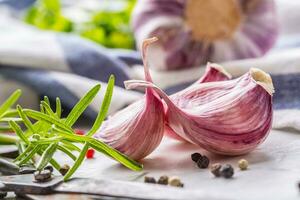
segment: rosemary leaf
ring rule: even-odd
[[[9,121],[9,124],[19,138],[27,144],[31,144],[30,143],[27,137],[26,138],[23,132],[19,126],[15,121]]]
[[[63,145],[59,145],[58,148],[58,149],[67,155],[73,160],[76,160],[76,156],[70,151],[65,147]]]
[[[17,105],[17,110],[19,114],[19,115],[22,119],[25,126],[33,133],[35,133],[35,131],[33,126],[31,122],[28,118],[24,113],[21,106],[19,105]]]
[[[68,126],[63,123],[59,120],[55,118],[40,112],[28,109],[24,109],[25,114],[30,117],[34,119],[39,120],[46,122],[50,124],[53,124],[60,128],[72,133],[73,133],[73,130]]]
[[[14,144],[19,141],[19,138],[15,136],[5,134],[1,133],[0,136],[0,144]]]
[[[10,127],[6,126],[0,126],[0,133],[4,133],[13,131],[14,130]],[[1,144],[1,139],[0,142]]]
[[[57,118],[57,116],[53,111],[49,105],[44,101],[41,101],[41,103],[44,108],[46,113],[50,115],[52,117]]]
[[[61,102],[59,98],[57,96],[56,101],[56,114],[59,119],[61,116],[62,109],[61,106]]]
[[[40,102],[40,111],[41,113],[45,113],[45,110],[42,104]]]
[[[55,137],[48,138],[37,140],[39,141],[33,141],[30,143],[35,144],[49,144],[56,143],[63,139],[64,138],[60,137],[55,136]]]
[[[107,114],[112,97],[114,84],[115,79],[113,75],[111,75],[108,83],[105,95],[100,110],[94,123],[92,127],[88,132],[86,135],[89,136],[91,136],[95,134],[96,132],[100,127]]]
[[[112,148],[106,144],[100,141],[93,138],[89,141],[90,146],[96,150],[103,153],[105,152],[105,154],[112,158],[116,160],[128,168],[133,170],[138,171],[142,170],[143,166],[143,165],[131,159],[127,156]]]
[[[32,151],[32,150],[34,147],[34,145],[30,144],[30,146],[29,144],[25,150],[23,148],[23,152],[20,154],[19,154],[17,158],[15,158],[14,162],[15,162],[19,161],[25,157],[26,157],[27,154],[31,151]]]
[[[18,116],[18,111],[14,109],[10,109],[8,110],[4,113],[2,117],[14,117]]]
[[[67,117],[65,121],[65,124],[69,126],[72,126],[77,120],[84,111],[89,105],[95,97],[99,91],[100,89],[100,84],[98,84],[95,86],[85,94],[73,108]]]
[[[0,117],[4,117],[3,116],[8,109],[14,104],[15,104],[17,100],[18,100],[22,93],[21,90],[17,90],[3,103],[0,107]]]
[[[49,161],[52,166],[58,171],[59,171],[61,167],[60,166],[58,162],[53,158]],[[43,153],[44,152],[40,150],[38,153],[38,155],[42,156]]]
[[[39,170],[39,171],[43,169],[49,162],[52,158],[58,146],[58,143],[54,143],[47,147],[47,148],[43,153],[37,165],[37,170]]]
[[[58,162],[54,159],[53,158],[50,160],[50,164],[58,171],[59,171],[61,167],[60,166]]]
[[[51,106],[50,103],[48,96],[44,96],[44,101],[45,101],[47,105]]]
[[[64,141],[66,140],[61,140],[61,145],[65,147],[71,151],[75,151],[80,152],[81,151],[80,148],[70,142]]]
[[[20,122],[24,121],[20,118],[16,117],[4,117],[0,119],[0,122],[8,122],[11,121]]]
[[[79,167],[83,161],[87,152],[89,147],[88,143],[85,143],[85,144],[82,150],[76,160],[73,166],[69,169],[67,173],[64,177],[64,181],[67,181],[74,173]]]
[[[33,158],[33,157],[42,147],[41,145],[37,145],[30,151],[29,152],[29,153],[20,160],[18,164],[20,166],[27,163],[29,160]]]

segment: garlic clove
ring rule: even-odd
[[[247,153],[251,151],[265,140],[271,128],[273,111],[272,104],[272,96],[274,89],[271,78],[267,73],[253,67],[249,72],[239,78],[231,80],[219,82],[212,82],[193,85],[190,89],[189,94],[183,98],[181,103],[174,102],[159,88],[152,83],[140,81],[130,81],[126,82],[126,88],[143,87],[151,87],[157,91],[164,100],[168,107],[166,114],[166,122],[178,135],[186,140],[214,153],[226,155],[239,155]]]
[[[139,160],[145,157],[153,151],[160,143],[162,139],[164,130],[164,110],[162,100],[152,88],[146,88],[145,94],[144,98],[132,104],[108,118],[95,136],[116,149],[132,158],[132,159]],[[149,45],[157,40],[157,38],[150,38],[152,39],[145,40],[143,44],[143,58],[145,74],[145,78],[147,81],[152,82],[147,63],[146,56],[146,52]]]
[[[177,102],[179,105],[182,101],[181,100],[183,99],[182,96],[188,96],[189,100],[192,97],[187,94],[191,91],[190,87],[193,87],[193,85],[202,83],[219,81],[230,80],[232,77],[222,66],[215,63],[210,63],[208,62],[206,66],[206,70],[203,76],[192,85],[191,86],[170,96],[170,97],[173,102]],[[166,121],[165,128],[165,135],[166,135],[174,139],[181,141],[187,141],[183,139],[183,138],[176,134],[168,124]],[[165,106],[166,108],[167,110],[167,106]]]
[[[212,63],[208,62],[206,66],[206,70],[203,76],[197,81],[195,82],[198,83],[212,82],[219,81],[229,80],[232,78],[231,74],[226,71],[223,67],[224,66],[218,65],[220,64]]]

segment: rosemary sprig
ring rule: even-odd
[[[8,120],[11,128],[16,134],[18,136],[14,142],[17,143],[25,148],[19,156],[15,159],[15,163],[19,165],[31,162],[31,161],[35,155],[41,155],[36,166],[37,170],[41,170],[50,163],[58,170],[60,169],[59,163],[54,158],[55,151],[60,151],[71,158],[74,162],[73,166],[71,167],[64,177],[65,181],[69,179],[76,171],[84,160],[86,153],[89,148],[92,148],[101,153],[112,158],[121,163],[125,166],[133,170],[142,170],[142,165],[124,155],[101,141],[98,140],[92,137],[100,127],[107,114],[112,96],[114,84],[114,76],[111,76],[108,82],[107,88],[100,110],[92,127],[87,133],[86,135],[77,135],[72,127],[84,111],[95,98],[100,89],[100,85],[98,84],[85,94],[73,108],[66,118],[61,118],[61,103],[59,98],[56,99],[56,107],[55,112],[51,107],[48,97],[44,97],[44,100],[40,104],[40,111],[25,109],[18,105],[17,108],[17,112],[13,113],[20,115],[17,118],[1,114],[6,112],[16,100],[20,91],[12,95],[4,105],[0,107],[0,121],[2,116],[12,120]],[[19,124],[16,122],[21,121],[25,126],[26,130],[22,130]],[[79,152],[79,154],[73,154],[73,151]],[[78,144],[82,144],[81,148]]]
[[[10,126],[8,126],[8,122],[12,120],[15,121],[20,121],[23,119],[16,117],[18,116],[18,112],[14,109],[11,108],[17,101],[21,95],[21,90],[16,90],[15,92],[11,94],[8,98],[0,107],[0,133],[11,132],[12,130]],[[1,138],[4,139],[5,135],[4,137],[1,133]],[[0,140],[3,141],[5,140]],[[7,141],[9,141],[8,139]]]

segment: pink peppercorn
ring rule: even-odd
[[[77,135],[85,135],[85,131],[84,131],[81,129],[76,129],[74,130]]]
[[[90,150],[89,148],[86,154],[86,158],[88,159],[90,159],[94,158],[95,150],[90,148]]]

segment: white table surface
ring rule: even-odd
[[[133,172],[123,167],[119,164],[98,153],[96,154],[96,158],[87,160],[84,163],[74,176],[97,178],[125,180],[142,182],[145,174],[156,177],[163,175],[173,176],[174,175],[179,176],[185,185],[184,189],[199,190],[210,196],[215,196],[219,199],[265,199],[280,200],[287,199],[291,200],[300,198],[300,193],[297,184],[300,179],[300,134],[291,132],[272,130],[266,141],[253,152],[243,156],[237,157],[224,157],[211,154],[192,145],[178,142],[167,138],[165,138],[159,147],[149,156],[143,161],[144,169],[142,172]],[[198,151],[208,156],[212,163],[219,162],[223,164],[228,163],[232,164],[235,168],[234,179],[215,178],[208,169],[200,169],[191,161],[190,157],[191,153]],[[245,171],[240,171],[237,166],[237,161],[242,158],[249,160],[249,169]]]

